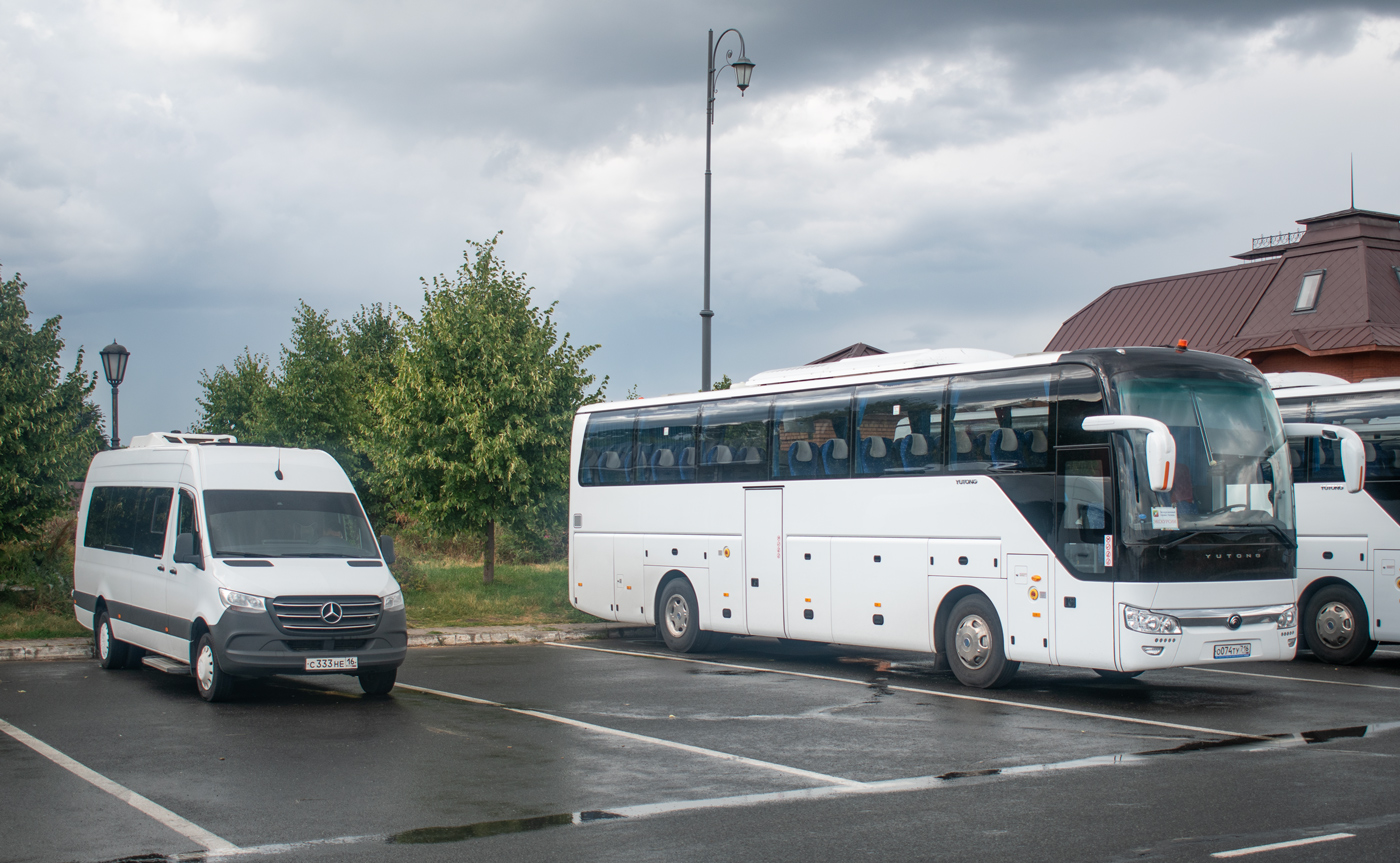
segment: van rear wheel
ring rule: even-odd
[[[105,609],[99,614],[94,631],[94,651],[101,667],[108,670],[127,668],[131,654],[131,646],[115,638],[108,613]]]

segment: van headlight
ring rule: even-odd
[[[1151,634],[1180,634],[1182,630],[1178,620],[1172,616],[1148,611],[1130,606],[1124,606],[1124,620],[1127,628],[1136,632]]]
[[[390,611],[401,610],[405,607],[404,599],[401,591],[397,591],[382,598],[383,605],[382,610],[386,612]]]
[[[225,607],[235,610],[250,612],[266,612],[266,600],[262,597],[243,593],[220,587],[219,594],[221,600]]]
[[[1297,606],[1291,603],[1284,612],[1278,617],[1277,629],[1286,629],[1291,628],[1295,625],[1297,617]]]

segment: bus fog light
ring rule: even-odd
[[[1161,654],[1163,650],[1163,647],[1159,645],[1143,645],[1142,650],[1148,655],[1153,656],[1157,656]]]
[[[1129,606],[1124,606],[1124,621],[1127,628],[1136,632],[1152,634],[1181,634],[1181,628],[1178,620],[1170,615],[1160,614]]]
[[[1290,604],[1284,612],[1279,616],[1277,624],[1277,629],[1287,629],[1291,628],[1295,625],[1297,617],[1297,609],[1296,605]]]
[[[1288,648],[1294,648],[1297,642],[1297,638],[1293,637],[1288,639]]]

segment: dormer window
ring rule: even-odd
[[[1315,311],[1326,270],[1316,270],[1304,274],[1299,289],[1293,310],[1294,314]]]

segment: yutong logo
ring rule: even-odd
[[[1229,616],[1226,621],[1226,627],[1232,631],[1237,630],[1241,627],[1243,620],[1242,616],[1236,613]]]
[[[320,612],[320,616],[323,621],[328,624],[335,624],[341,621],[343,614],[343,610],[339,604],[332,602],[328,602],[321,607]]]
[[[1262,552],[1250,553],[1204,553],[1204,559],[1256,559],[1265,557],[1266,553]]]
[[[975,479],[958,479],[955,484],[962,485],[976,485],[978,481]]]

